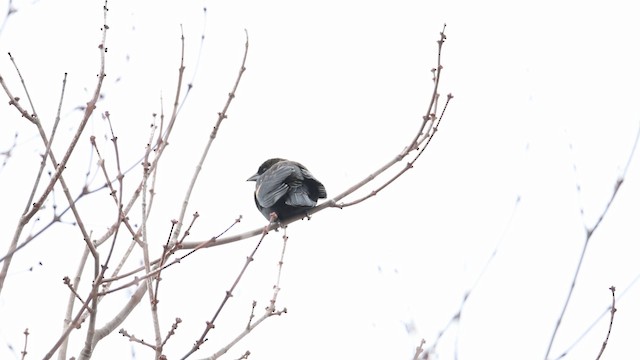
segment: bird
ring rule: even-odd
[[[279,222],[286,220],[294,216],[303,214],[315,206],[319,198],[325,199],[327,195],[324,185],[313,176],[306,167],[297,162],[279,158],[271,158],[261,164],[256,173],[246,180],[256,182],[256,188],[254,194],[255,203],[258,209],[266,219],[272,221],[272,212],[276,215]]]

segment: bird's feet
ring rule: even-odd
[[[271,212],[270,215],[270,224],[274,223],[278,226],[274,229],[277,233],[280,227],[282,227],[282,225],[276,212]]]

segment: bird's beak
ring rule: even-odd
[[[257,181],[257,180],[259,176],[257,173],[251,176],[251,177],[246,180],[248,181]]]

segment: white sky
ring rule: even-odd
[[[164,95],[165,113],[170,113],[179,63],[180,23],[184,27],[186,79],[194,84],[162,163],[150,230],[152,252],[160,252],[210,130],[235,79],[244,49],[245,27],[250,39],[247,70],[204,168],[187,213],[200,212],[190,240],[203,240],[222,231],[241,213],[244,220],[232,231],[237,234],[265,224],[252,199],[253,184],[244,182],[266,158],[278,156],[302,162],[324,183],[331,197],[343,191],[394,157],[413,135],[426,108],[439,30],[447,23],[441,92],[455,95],[436,137],[417,166],[385,191],[362,205],[342,210],[329,209],[290,227],[279,305],[290,313],[267,321],[228,355],[231,360],[250,349],[252,358],[328,358],[409,359],[421,337],[430,345],[457,310],[464,294],[474,286],[459,323],[448,329],[435,351],[438,359],[542,359],[564,301],[584,242],[584,224],[591,227],[599,217],[627,163],[640,122],[640,60],[638,11],[635,2],[525,2],[324,1],[320,3],[243,1],[193,2],[114,1],[110,2],[106,94],[65,174],[77,194],[90,163],[88,135],[96,135],[113,172],[113,153],[100,112],[110,111],[119,140],[123,164],[130,165],[143,154],[152,113],[159,112],[160,95]],[[9,18],[0,35],[0,55],[10,51],[17,61],[41,118],[49,129],[56,113],[63,73],[69,74],[56,151],[61,154],[82,114],[72,109],[87,102],[96,82],[102,3],[98,1],[13,1],[17,12]],[[640,331],[640,292],[637,284],[621,295],[638,275],[640,170],[636,153],[618,196],[591,240],[577,286],[550,356],[557,359],[611,303],[610,285],[618,287],[617,311],[605,358],[639,358],[636,336]],[[30,329],[29,358],[41,358],[59,336],[68,291],[60,280],[75,273],[81,240],[77,228],[60,224],[16,255],[0,299],[0,360],[18,357],[25,327]],[[258,239],[240,243],[201,251],[164,273],[160,301],[163,335],[177,316],[184,320],[165,352],[171,359],[180,358],[197,338]],[[7,105],[0,107],[0,151],[9,147],[18,131],[18,147],[1,172],[0,254],[5,252],[27,198],[42,149],[34,128]],[[275,278],[282,233],[270,234],[206,345],[193,358],[209,356],[245,325],[252,300],[265,307]],[[94,359],[151,358],[151,351],[114,334],[96,349]],[[115,212],[105,191],[96,203],[81,203],[89,228],[99,235],[112,222]],[[595,358],[607,331],[608,315],[567,355],[566,359]],[[153,333],[145,303],[122,326],[129,332],[151,341]],[[13,91],[26,101],[8,56],[1,56],[0,72]],[[122,291],[105,306],[98,323],[107,321],[132,292]],[[77,356],[84,338],[77,333],[67,356]],[[204,48],[196,67],[204,23],[203,6],[207,7]],[[130,187],[141,177],[138,169],[125,177]],[[498,252],[478,282],[478,277],[498,243]],[[57,204],[64,207],[62,192],[56,192]],[[49,208],[35,229],[51,217]],[[92,187],[103,183],[99,174]]]

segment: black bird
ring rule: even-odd
[[[325,187],[300,163],[279,158],[274,158],[266,161],[259,167],[258,171],[246,181],[256,181],[256,189],[254,195],[256,206],[266,219],[270,219],[272,213],[276,213],[278,221],[282,221],[294,216],[302,214],[316,205],[318,199],[327,197]]]

